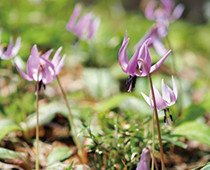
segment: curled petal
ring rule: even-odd
[[[154,110],[154,107],[152,103],[151,98],[147,96],[142,92],[141,93],[144,99],[148,104],[149,106],[150,104],[150,108],[151,106]]]
[[[181,4],[177,5],[177,6],[174,10],[171,16],[170,21],[172,22],[180,18],[184,10],[184,6]]]
[[[169,50],[165,55],[165,56],[161,58],[158,62],[151,67],[150,73],[151,73],[158,69],[163,63],[169,55],[171,52],[171,50]]]
[[[166,101],[168,106],[169,106],[175,103],[176,99],[174,92],[164,83],[164,80],[162,80],[162,96],[165,101]]]
[[[25,80],[29,81],[33,81],[33,78],[23,72],[17,65],[16,63],[15,65],[19,72]]]
[[[119,51],[118,57],[119,63],[123,71],[126,72],[126,69],[128,64],[127,53],[126,49],[129,41],[129,37],[127,40],[126,36],[127,38],[127,32],[125,32],[125,36],[123,42],[123,43]]]
[[[100,18],[98,18],[94,19],[94,21],[90,24],[89,29],[89,30],[88,34],[87,39],[91,39],[96,33],[99,27],[100,23]]]
[[[81,6],[79,5],[77,5],[74,10],[72,15],[67,25],[67,30],[72,31],[74,30],[74,27],[77,19],[79,15],[81,10]]]
[[[158,110],[161,110],[167,107],[167,103],[166,102],[162,97],[159,92],[156,88],[157,87],[153,86],[155,96],[156,106]],[[150,94],[151,96],[151,91]],[[152,105],[154,106],[153,103]]]
[[[53,50],[54,49],[51,49],[49,50],[42,55],[43,58],[48,59]]]
[[[153,44],[153,46],[157,53],[161,56],[162,56],[167,53],[167,49],[166,51],[165,47],[160,39],[154,39]]]
[[[171,0],[161,0],[162,3],[165,8],[165,9],[168,13],[172,13],[171,12],[173,8],[173,2],[172,4]]]
[[[137,61],[139,57],[140,48],[138,48],[135,53],[132,57],[128,63],[126,70],[126,73],[132,76],[135,76],[136,75],[137,65]]]
[[[6,59],[10,59],[12,55],[13,42],[13,38],[11,38],[10,41],[9,45],[5,53],[4,52],[4,56],[1,58]]]
[[[93,20],[93,16],[90,12],[89,14],[87,14],[81,17],[77,24],[75,28],[75,34],[80,37],[83,38],[85,38],[83,34],[85,33],[85,30],[86,32],[90,24]]]
[[[20,48],[21,44],[21,37],[18,37],[16,41],[16,43],[12,50],[12,56],[16,56]]]
[[[39,53],[36,45],[34,45],[31,51],[31,55],[30,55],[28,60],[27,63],[27,73],[30,77],[31,76],[35,74],[37,75],[37,70],[40,64]]]
[[[174,77],[172,75],[172,79],[173,91],[175,95],[175,96],[177,100],[178,95],[178,91],[175,83]]]
[[[64,55],[57,66],[55,68],[55,72],[57,76],[60,72],[64,64],[64,62],[66,55]]]
[[[58,65],[60,58],[60,56],[62,48],[61,46],[56,52],[52,60],[52,64],[56,67]]]
[[[147,6],[145,10],[145,15],[147,19],[154,20],[155,18],[154,11],[154,7],[155,9],[156,3],[153,1],[151,1]]]

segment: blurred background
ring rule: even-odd
[[[85,0],[81,1],[71,0],[0,0],[0,27],[2,31],[1,43],[8,44],[11,37],[21,37],[21,47],[17,57],[9,61],[1,60],[0,69],[0,119],[9,119],[19,124],[23,129],[24,122],[30,126],[28,122],[33,120],[29,117],[35,113],[35,100],[34,89],[35,83],[25,81],[19,74],[13,63],[18,62],[24,69],[32,47],[36,43],[39,50],[43,52],[53,48],[55,52],[61,45],[63,48],[62,53],[67,55],[60,77],[74,111],[75,116],[78,120],[88,124],[87,121],[94,122],[98,127],[93,130],[104,135],[113,134],[114,129],[113,125],[117,122],[123,125],[122,129],[127,126],[130,128],[132,124],[145,126],[138,122],[146,122],[151,119],[152,111],[150,107],[144,101],[140,93],[149,94],[149,86],[147,78],[141,78],[137,79],[136,87],[131,94],[127,93],[127,88],[125,84],[127,76],[121,69],[118,63],[118,53],[122,43],[125,31],[127,30],[130,41],[127,49],[129,58],[133,55],[135,45],[145,34],[155,22],[145,19],[144,12],[148,0]],[[175,119],[174,124],[174,129],[184,122],[198,122],[205,125],[208,130],[210,123],[209,107],[210,105],[210,64],[209,60],[210,54],[210,1],[206,0],[180,0],[175,3],[180,3],[184,5],[184,13],[180,19],[170,24],[168,37],[170,41],[175,58],[176,69],[181,83],[177,80],[177,84],[179,88],[179,96],[177,104],[170,108],[172,114]],[[66,30],[66,25],[69,20],[74,8],[78,2],[83,6],[82,13],[92,12],[97,16],[101,18],[101,23],[98,31],[94,38],[90,41],[86,41],[80,40],[76,43],[76,36]],[[200,166],[208,162],[210,159],[207,155],[210,153],[209,146],[210,145],[209,132],[203,132],[205,137],[193,135],[187,129],[185,134],[178,133],[185,137],[182,141],[192,149],[187,151],[180,150],[181,153],[192,153],[193,149],[202,151],[193,156],[193,160],[186,155],[184,162],[177,158],[173,163],[168,162],[169,167],[181,166],[185,169],[187,167]],[[41,96],[40,105],[52,108],[43,119],[42,126],[44,130],[52,122],[57,122],[56,128],[59,128],[59,121],[65,121],[58,117],[57,113],[61,113],[66,111],[57,103],[62,102],[61,94],[56,81],[52,82],[54,83],[49,84]],[[166,83],[171,86],[171,76],[174,72],[172,68],[174,63],[170,55],[162,67],[152,75],[153,81],[156,87],[160,88],[161,83],[161,79],[165,79]],[[41,133],[42,140],[50,143],[59,137],[54,134],[51,140],[47,133],[43,130],[43,134]],[[154,49],[150,49],[153,64],[161,58],[156,53]],[[6,144],[11,138],[4,138],[7,142],[1,142],[1,147],[16,148]],[[137,157],[130,166],[134,169],[139,157]],[[199,143],[187,143],[186,138]],[[133,152],[129,151],[129,159],[125,158],[128,163]],[[30,122],[32,130],[35,125]],[[166,40],[164,42],[169,50]],[[30,131],[32,139],[34,134]],[[195,133],[200,132],[197,128]],[[8,130],[9,133],[14,130]],[[106,124],[103,120],[107,120]]]

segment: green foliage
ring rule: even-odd
[[[26,155],[23,153],[19,152],[15,152],[11,150],[0,147],[0,159],[4,159],[2,160],[9,159],[17,159],[26,160]]]
[[[0,122],[0,141],[9,133],[15,131],[21,131],[23,130],[18,124],[13,121],[9,119],[1,119]]]
[[[210,146],[210,127],[205,124],[194,121],[195,122],[187,122],[182,124],[178,126],[174,129],[174,134],[182,135],[191,140],[195,140],[207,145]]]
[[[47,160],[47,164],[49,165],[54,163],[58,161],[62,161],[66,159],[72,155],[73,151],[68,147],[63,146],[59,146],[55,148],[50,152],[50,154],[48,156]]]

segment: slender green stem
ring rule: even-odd
[[[61,90],[64,100],[68,109],[69,115],[69,119],[73,136],[74,141],[78,149],[78,154],[81,159],[81,160],[84,164],[86,161],[84,157],[83,150],[83,149],[79,140],[77,133],[76,126],[73,120],[73,117],[70,106],[68,102],[67,97],[61,84],[60,81],[59,77],[57,76],[56,78],[59,86]]]
[[[152,121],[152,150],[154,154],[155,150],[155,130],[154,127],[155,129],[154,124],[154,112],[153,110]],[[152,160],[152,170],[154,170],[154,163],[155,159],[154,161],[155,157],[153,155]]]
[[[152,81],[150,73],[146,63],[145,62],[145,61],[140,58],[140,59],[137,60],[143,62],[144,66],[145,65],[147,72],[150,85],[150,87],[152,95],[154,105],[154,109],[156,120],[158,134],[159,144],[160,150],[161,160],[162,170],[165,170],[164,157],[162,143],[160,129],[159,121],[158,116],[157,110],[155,97],[154,92]]]
[[[41,66],[38,67],[37,82],[37,87],[36,91],[37,89],[36,104],[36,170],[39,170],[39,83],[38,79],[39,81],[39,76],[41,68]]]

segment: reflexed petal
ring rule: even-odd
[[[17,65],[16,63],[15,65],[19,72],[22,76],[22,77],[28,81],[33,81],[33,78],[23,72]]]
[[[50,67],[44,67],[46,68],[42,69],[42,73],[43,75],[42,80],[43,84],[47,84],[51,82],[55,79],[55,76],[53,68],[49,66]]]
[[[73,13],[67,25],[67,30],[72,31],[74,30],[74,26],[77,19],[79,15],[81,10],[81,6],[79,5],[77,5],[74,9]]]
[[[129,40],[129,39],[130,38],[126,39],[127,35],[127,32],[125,32],[125,36],[123,42],[123,43],[119,51],[118,57],[119,63],[123,71],[126,72],[126,69],[128,64],[127,53],[126,48],[128,44]]]
[[[28,60],[27,63],[27,74],[32,77],[32,74],[33,76],[35,72],[37,74],[38,67],[40,64],[39,53],[36,45],[34,45],[31,51],[31,55],[30,55]]]
[[[182,14],[184,10],[184,6],[181,4],[177,5],[177,6],[174,10],[170,19],[172,22],[176,20],[181,17]]]
[[[168,13],[172,13],[171,12],[173,8],[173,2],[172,4],[171,0],[161,0],[162,3],[165,8],[165,9]]]
[[[19,51],[21,44],[21,37],[18,37],[16,41],[16,43],[12,50],[12,56],[16,56]]]
[[[10,59],[12,56],[13,40],[13,38],[11,38],[10,41],[9,45],[5,53],[4,54],[3,60],[4,59]]]
[[[132,57],[128,63],[126,70],[126,73],[132,76],[136,75],[137,63],[139,61],[137,61],[139,57],[140,48],[138,48],[135,53]]]
[[[156,106],[158,110],[161,110],[167,107],[167,104],[163,99],[159,92],[156,88],[157,87],[153,86],[155,96]]]
[[[161,56],[162,56],[167,53],[167,50],[166,50],[164,45],[163,44],[160,39],[154,39],[153,44],[153,46],[157,53]]]
[[[161,58],[158,62],[151,67],[150,72],[151,73],[158,69],[163,63],[169,55],[171,52],[171,50],[169,50],[165,55],[165,56]]]
[[[52,64],[54,65],[55,68],[58,64],[60,59],[60,56],[62,48],[61,46],[56,52],[52,60]]]
[[[148,104],[148,106],[149,104],[151,108],[152,107],[154,109],[152,102],[150,97],[146,96],[142,91],[141,93],[144,99]]]
[[[94,20],[90,25],[88,34],[87,39],[91,39],[96,33],[99,27],[100,23],[100,18],[98,18],[94,19]]]
[[[150,2],[147,6],[145,10],[145,15],[147,19],[154,20],[155,18],[154,13],[154,9],[156,4],[153,0],[152,2]]]
[[[151,57],[149,51],[148,44],[150,44],[151,40],[151,38],[150,38],[146,40],[142,46],[140,52],[139,58],[141,58],[146,64],[148,68],[149,71],[151,67]],[[142,63],[142,70],[140,70],[140,72],[139,76],[147,76],[148,74],[148,72],[144,63],[140,61],[138,62]],[[141,69],[140,67],[139,69]]]
[[[57,66],[55,68],[55,72],[57,76],[60,72],[64,64],[64,62],[66,55],[64,55]]]
[[[43,58],[48,59],[53,50],[54,49],[51,49],[49,50],[42,55]]]
[[[178,91],[175,83],[174,77],[172,75],[172,79],[173,91],[175,95],[175,96],[177,100],[178,95]]]
[[[85,33],[85,30],[86,32],[90,24],[93,20],[93,16],[90,12],[89,14],[87,14],[81,17],[77,24],[75,28],[75,34],[81,38],[85,38],[83,34]]]

